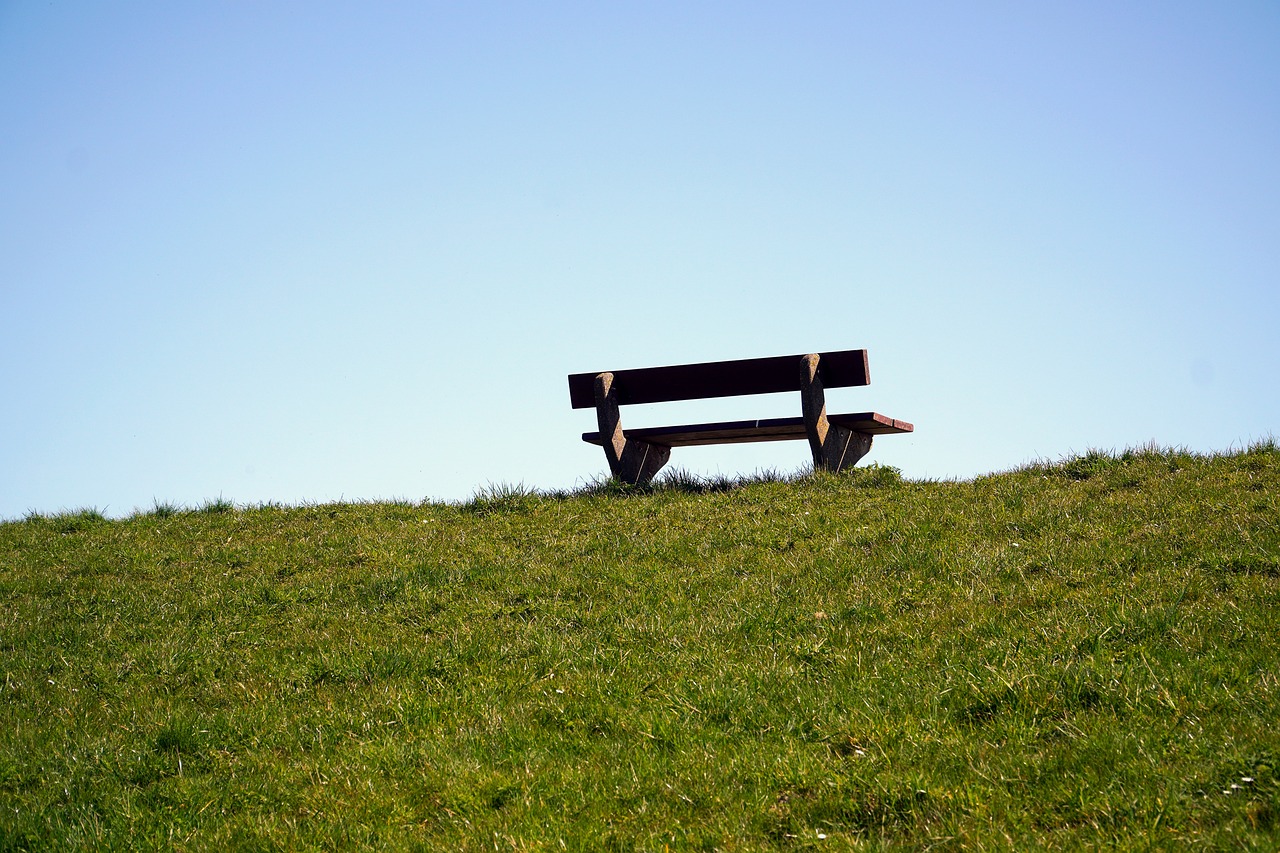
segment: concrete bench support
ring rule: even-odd
[[[870,433],[855,431],[829,422],[826,414],[825,395],[819,372],[820,355],[808,354],[800,357],[800,388],[805,431],[811,450],[815,470],[823,469],[834,472],[853,466],[870,451],[873,437]]]
[[[612,475],[627,484],[648,483],[668,461],[671,447],[653,444],[642,440],[626,437],[622,428],[613,373],[606,372],[596,375],[594,387],[599,432]]]

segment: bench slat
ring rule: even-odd
[[[803,417],[766,419],[624,430],[626,436],[653,444],[670,447],[805,439],[806,435]],[[909,433],[914,429],[912,424],[873,412],[829,415],[828,421],[858,432],[873,434]],[[603,445],[598,432],[583,433],[583,441],[598,445]]]
[[[619,405],[662,402],[795,391],[800,387],[800,355],[793,355],[685,365],[612,371]],[[870,384],[867,351],[860,349],[820,353],[819,378],[825,388],[860,386]],[[568,377],[572,408],[594,408],[594,380],[599,372],[573,374]]]

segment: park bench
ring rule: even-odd
[[[914,425],[873,412],[827,415],[824,388],[869,385],[867,350],[842,351],[603,372],[571,374],[568,378],[572,408],[596,408],[598,431],[583,433],[583,441],[603,447],[612,475],[627,484],[646,484],[668,461],[672,447],[713,444],[808,439],[815,469],[838,471],[853,465],[870,450],[873,435],[912,432]],[[622,429],[619,410],[620,405],[665,402],[793,391],[800,391],[802,416],[794,417],[630,429]]]

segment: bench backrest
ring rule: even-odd
[[[623,405],[795,391],[801,388],[801,354],[794,355],[661,367],[611,371],[618,404]],[[818,376],[824,388],[860,386],[870,384],[867,351],[860,349],[820,353]],[[572,374],[568,376],[572,408],[595,408],[594,380],[601,372]]]

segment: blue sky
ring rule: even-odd
[[[873,385],[829,394],[831,411],[875,410],[916,423],[916,434],[878,439],[869,457],[916,478],[963,478],[1075,452],[1157,443],[1206,452],[1240,447],[1277,433],[1280,344],[1280,4],[1246,3],[204,3],[0,3],[0,519],[90,506],[118,516],[160,501],[195,506],[211,498],[290,504],[386,498],[463,500],[490,483],[573,488],[605,471],[604,454],[578,440],[595,416],[569,408],[565,376],[573,372],[863,347],[870,349]],[[671,464],[704,474],[797,469],[808,457],[803,442],[675,450]],[[624,426],[798,414],[798,397],[776,395],[623,410]]]

